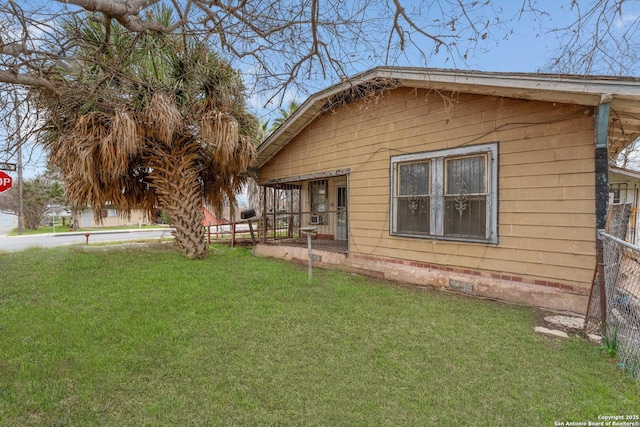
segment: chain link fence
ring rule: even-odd
[[[602,246],[602,259],[594,277],[594,282],[587,315],[587,328],[599,327],[604,334],[604,347],[615,352],[623,368],[637,381],[640,377],[640,247],[631,244],[621,239],[601,231],[599,236]],[[606,313],[602,315],[603,308]]]

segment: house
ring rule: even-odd
[[[93,210],[89,208],[77,211],[77,216],[78,226],[82,228],[95,228],[121,226],[134,226],[147,225],[153,222],[149,218],[143,209],[132,209],[130,216],[124,216],[112,205],[105,205],[101,211],[101,221],[97,221]]]
[[[230,223],[230,208],[225,206],[224,208],[223,217],[220,218],[216,216],[212,207],[203,204],[203,218],[201,222],[204,227],[222,225]]]
[[[616,203],[631,204],[631,211],[627,233],[626,240],[636,246],[640,241],[640,235],[638,209],[640,186],[640,172],[625,168],[610,166],[609,171],[609,204]]]
[[[640,80],[633,78],[593,77],[389,67],[379,67],[345,80],[311,96],[301,107],[259,146],[255,172],[262,191],[262,239],[255,249],[256,255],[303,261],[308,257],[300,227],[313,227],[313,260],[318,264],[424,286],[437,286],[473,295],[584,314],[596,263],[596,230],[604,228],[609,200],[608,164],[611,159],[640,134]]]

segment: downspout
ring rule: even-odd
[[[609,94],[603,94],[596,111],[595,122],[596,145],[595,150],[595,191],[596,213],[596,232],[605,228],[608,206],[609,191],[608,168],[609,157],[608,154],[608,126],[610,111],[610,103],[613,97]]]
[[[599,231],[605,228],[608,205],[608,194],[609,190],[608,177],[608,126],[610,110],[610,103],[613,97],[609,94],[602,94],[596,113],[595,120],[595,134],[596,138],[595,145],[595,177],[596,227],[596,261],[597,265],[596,272],[599,286],[600,300],[599,302],[603,336],[606,336],[607,330],[607,319],[606,292],[604,268],[604,251],[602,238],[599,235]],[[596,277],[594,274],[594,284]]]
[[[632,210],[632,215],[631,213],[633,219],[632,224],[632,232],[630,233],[631,239],[631,243],[635,245],[637,240],[638,222],[638,198],[639,192],[636,184],[634,184],[634,188],[633,195],[634,193],[634,198]]]

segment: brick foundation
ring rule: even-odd
[[[589,290],[588,285],[580,286],[535,278],[517,276],[413,261],[367,255],[338,253],[329,251],[313,250],[315,265],[325,268],[338,268],[367,276],[424,286],[432,286],[456,291],[471,295],[555,310],[567,311],[582,314],[586,312]],[[304,263],[308,262],[308,251],[306,247],[280,246],[260,244],[255,247],[254,252],[257,256],[271,257]]]

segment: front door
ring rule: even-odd
[[[336,234],[336,240],[347,240],[348,232],[348,221],[347,198],[347,186],[338,186],[336,194],[337,198],[336,203],[337,209]]]

